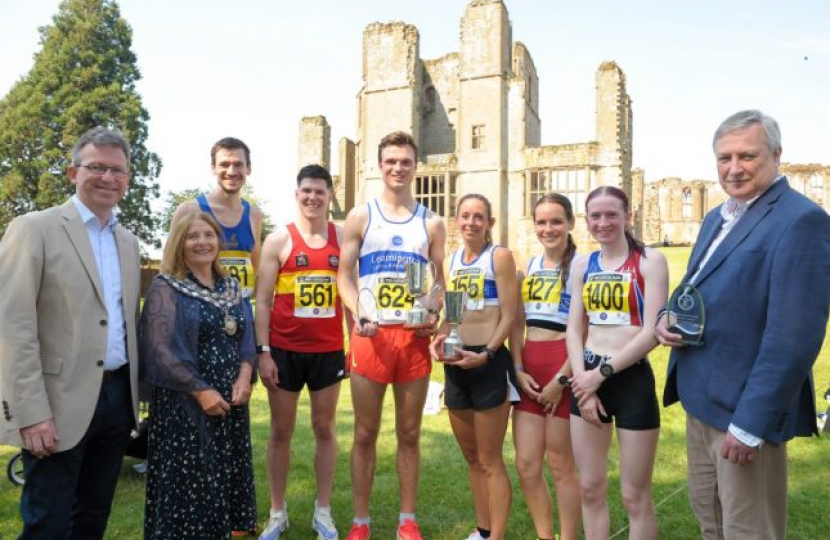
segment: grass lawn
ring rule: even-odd
[[[429,540],[459,540],[466,537],[475,525],[473,507],[466,477],[466,468],[451,431],[445,410],[440,415],[424,417],[422,447],[422,470],[418,514],[424,536]],[[830,520],[827,516],[830,499],[830,436],[821,438],[797,439],[790,443],[789,504],[788,538],[808,540],[830,538]],[[697,526],[688,504],[685,486],[685,417],[679,405],[662,411],[663,419],[654,478],[654,492],[661,538],[681,540],[699,538]],[[309,525],[313,508],[314,480],[312,467],[313,441],[310,427],[308,398],[305,394],[301,400],[298,425],[293,447],[293,463],[288,487],[289,513],[292,525],[284,537],[289,540],[313,538]],[[391,397],[386,400],[382,433],[379,439],[377,469],[372,500],[373,537],[380,540],[394,538],[398,509],[397,480],[395,469],[394,411]],[[135,461],[127,459],[120,480],[108,531],[107,538],[142,539],[144,480],[128,467]],[[332,512],[344,537],[352,516],[348,455],[352,440],[353,415],[348,384],[344,384],[338,414],[338,435],[340,449]],[[252,399],[251,414],[258,509],[264,521],[269,507],[265,462],[265,445],[269,421],[266,392],[259,385]],[[504,450],[513,486],[514,501],[507,536],[511,538],[536,538],[533,526],[523,501],[513,466],[512,437],[509,433]],[[18,506],[20,489],[0,480],[0,539],[15,538],[20,529]],[[615,448],[610,455],[610,500],[612,532],[625,528],[626,518],[618,490],[618,453]],[[825,338],[824,347],[815,368],[818,406],[822,410],[827,406],[822,396],[830,381],[830,340]],[[673,287],[682,276],[689,252],[689,248],[669,248],[662,250],[668,256]],[[666,350],[659,349],[650,355],[661,396],[668,356]],[[4,465],[17,449],[0,446],[0,464]],[[442,370],[435,369],[433,380],[443,380]],[[616,538],[627,538],[627,532],[621,532]]]

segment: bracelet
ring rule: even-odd
[[[519,373],[524,373],[525,371],[522,365],[515,365],[514,367],[516,372]]]
[[[255,349],[256,353],[259,354],[266,353],[270,353],[271,349],[269,345],[257,345]]]
[[[435,315],[437,316],[439,313],[439,311],[434,309],[428,309],[427,312],[428,314]]]

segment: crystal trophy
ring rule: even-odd
[[[680,344],[690,346],[703,346],[702,338],[705,322],[705,312],[702,298],[698,290],[692,284],[684,283],[677,287],[671,295],[666,314],[667,320],[667,329],[671,332],[682,336]]]

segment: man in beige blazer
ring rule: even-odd
[[[0,402],[0,443],[22,446],[26,481],[21,496],[21,514],[24,525],[20,539],[103,538],[115,488],[130,430],[137,420],[137,354],[136,331],[139,302],[139,254],[137,238],[118,224],[113,210],[125,194],[129,183],[129,145],[120,133],[98,127],[83,134],[74,147],[72,163],[67,170],[70,181],[77,187],[75,195],[62,205],[13,219],[0,243]]]

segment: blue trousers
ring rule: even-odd
[[[104,536],[115,490],[131,428],[134,423],[130,395],[129,372],[123,369],[110,380],[103,382],[93,417],[85,435],[75,447],[39,460],[24,449],[23,456],[25,481],[21,497],[21,512],[24,528],[18,540],[101,540]]]

